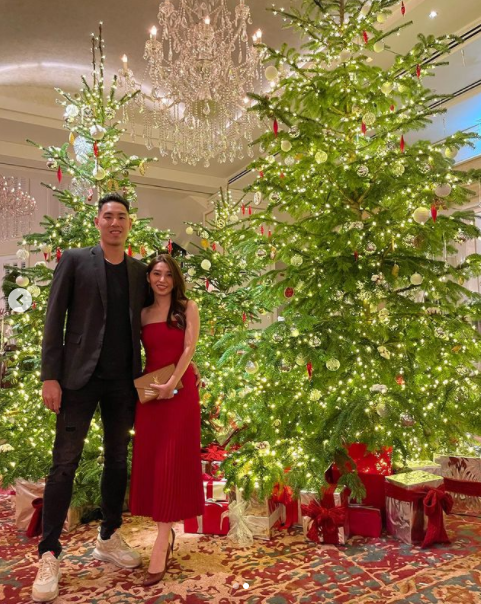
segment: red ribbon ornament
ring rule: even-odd
[[[261,224],[260,231],[260,232],[263,237],[264,233],[264,228]]]
[[[406,8],[403,0],[401,3],[401,12],[402,16],[404,16],[406,12]]]
[[[311,518],[311,522],[307,534],[308,539],[317,543],[323,542],[327,544],[339,545],[339,528],[344,526],[346,518],[347,511],[345,507],[341,506],[330,508],[325,508],[317,500],[313,500],[307,505],[301,505],[302,515]]]
[[[404,137],[405,136],[401,135],[400,144],[400,149],[403,154],[405,149],[405,144]]]
[[[431,488],[426,486],[419,489],[409,490],[401,486],[387,482],[385,488],[386,497],[390,497],[399,501],[423,505],[424,513],[428,519],[428,526],[424,537],[421,533],[424,529],[413,535],[413,539],[417,541],[422,541],[422,548],[426,548],[436,543],[450,543],[449,539],[444,526],[443,512],[450,514],[453,506],[453,500],[450,494],[445,492],[445,488],[443,484],[438,488]]]
[[[57,178],[59,183],[61,182],[62,178],[62,172],[61,167],[58,167],[57,174]]]
[[[252,209],[250,205],[248,208],[248,215],[251,216],[252,214]]]
[[[241,207],[242,211],[242,214],[245,215],[245,210],[246,212],[245,206],[243,203]]]
[[[291,527],[294,523],[298,521],[298,504],[293,498],[293,492],[291,487],[277,483],[274,487],[271,498],[274,503],[284,505],[286,514],[284,522],[280,526],[280,528],[285,530]]]
[[[274,119],[273,126],[273,131],[276,138],[278,136],[279,126],[277,120],[278,119]]]

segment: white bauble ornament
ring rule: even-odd
[[[254,205],[258,206],[259,205],[261,204],[262,200],[262,194],[260,191],[256,191],[254,194],[253,201]]]
[[[259,248],[256,253],[256,255],[260,258],[265,258],[267,255],[267,251],[263,248]]]
[[[285,160],[284,164],[290,167],[294,165],[296,160],[295,159],[292,155],[290,155],[285,158]]]
[[[103,139],[106,133],[106,129],[100,125],[96,124],[94,124],[90,129],[90,134],[94,140],[98,141],[99,140]]]
[[[401,94],[407,91],[407,87],[401,83],[398,83],[397,88],[399,93],[401,93]]]
[[[381,86],[381,91],[384,93],[382,94],[388,95],[392,92],[393,88],[393,84],[391,82],[387,81],[388,82],[384,82]]]
[[[81,136],[78,136],[73,143],[74,151],[77,156],[85,156],[93,152],[92,145],[87,139]]]
[[[25,248],[22,248],[16,251],[16,257],[20,259],[21,260],[27,260],[30,254],[29,253]]]
[[[28,286],[30,282],[28,278],[28,277],[20,275],[16,278],[16,280],[15,281],[18,286],[24,288]]]
[[[192,226],[188,226],[186,229],[186,234],[191,235],[194,233],[194,230]]]
[[[312,401],[317,401],[321,398],[322,394],[320,390],[316,389],[314,389],[310,392],[309,397],[309,399]]]
[[[331,371],[336,371],[340,368],[340,364],[339,360],[335,359],[329,359],[326,363],[326,368]]]
[[[382,24],[383,23],[385,22],[387,17],[386,16],[385,14],[379,13],[376,18],[378,23]]]
[[[301,354],[299,354],[298,356],[297,354],[295,361],[298,366],[304,366],[306,363],[305,357]]]
[[[265,70],[265,76],[268,81],[272,82],[276,80],[277,80],[279,73],[276,67],[271,65],[272,66],[268,66]]]
[[[450,159],[454,159],[457,155],[459,150],[454,147],[447,147],[445,150],[445,156]]]
[[[403,175],[405,171],[405,167],[401,162],[397,162],[392,165],[391,170],[391,171],[393,175],[398,177]]]
[[[339,57],[340,61],[343,62],[348,62],[351,57],[351,51],[347,50],[349,49],[344,49],[340,52]]]
[[[298,337],[300,332],[299,331],[296,327],[292,327],[290,331],[290,335],[293,337]]]
[[[363,178],[368,176],[369,174],[369,168],[365,165],[360,165],[357,169],[356,171],[358,175],[358,176],[363,177]]]
[[[210,270],[211,266],[211,262],[207,259],[203,259],[201,263],[201,268],[206,271]]]
[[[324,151],[318,151],[315,155],[315,159],[316,163],[321,164],[326,162],[328,158],[328,154]]]
[[[422,275],[418,273],[414,273],[410,278],[410,281],[412,285],[418,286],[422,284],[423,282],[423,277]]]
[[[238,216],[235,214],[233,214],[229,216],[229,221],[232,223],[236,223],[238,220]]]
[[[281,149],[285,152],[286,152],[290,151],[292,147],[292,143],[288,140],[282,140],[281,145]]]
[[[36,262],[34,266],[37,267],[46,267],[47,265],[48,264],[44,261],[40,261]]]
[[[294,255],[291,259],[291,263],[292,265],[297,267],[302,265],[303,261],[303,260],[302,256],[298,255]]]
[[[192,268],[189,268],[187,272],[188,272],[188,275],[192,277],[195,276],[196,272],[196,269],[194,267],[190,267]]]
[[[246,364],[245,369],[246,372],[251,375],[256,374],[259,369],[258,365],[256,362],[252,361],[248,361]]]
[[[436,186],[435,190],[435,194],[439,197],[443,198],[449,196],[452,190],[452,188],[450,184],[449,183],[445,183],[440,185]]]
[[[420,206],[413,213],[413,219],[416,223],[424,225],[428,220],[431,216],[431,213],[429,208]]]
[[[37,297],[39,296],[41,292],[40,288],[36,285],[32,285],[28,287],[27,290],[32,296],[33,297]]]
[[[98,167],[95,167],[92,174],[95,179],[99,181],[104,179],[106,175],[106,173],[104,169],[100,166],[96,166]]]
[[[363,115],[362,119],[366,126],[371,126],[375,123],[376,119],[376,115],[372,112],[367,112]]]
[[[383,41],[378,41],[373,45],[373,49],[376,53],[380,53],[384,51],[385,47],[385,45]]]
[[[70,104],[65,108],[64,117],[67,118],[74,118],[78,116],[80,112],[79,108],[75,105],[74,104]]]
[[[389,416],[389,409],[388,407],[384,401],[381,401],[376,407],[376,411],[380,417],[385,418]]]

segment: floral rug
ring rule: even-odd
[[[370,539],[354,538],[346,547],[323,546],[307,543],[298,529],[288,533],[280,531],[271,542],[256,540],[252,547],[240,549],[223,537],[184,534],[182,525],[176,526],[177,537],[173,564],[163,583],[147,590],[141,587],[143,570],[127,571],[96,561],[91,557],[97,530],[96,524],[82,526],[63,537],[64,549],[60,595],[55,604],[130,604],[141,602],[145,604],[175,603],[200,604],[286,604],[290,603],[421,604],[481,604],[481,519],[456,516],[451,516],[447,521],[448,532],[452,540],[451,546],[438,546],[425,551],[399,543],[391,538]],[[30,539],[17,531],[13,521],[13,506],[9,496],[0,496],[0,602],[7,604],[29,603],[31,586],[36,573],[36,546],[39,539]],[[142,519],[126,517],[122,532],[127,541],[141,553],[146,566],[156,527]]]

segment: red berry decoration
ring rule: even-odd
[[[287,298],[289,298],[293,297],[294,293],[294,289],[291,287],[287,287],[284,292],[284,296]]]
[[[216,245],[215,241],[212,245],[212,250],[215,251],[216,251]]]
[[[259,175],[262,179],[264,177],[264,173],[265,172],[261,171],[260,170]]]
[[[405,383],[403,376],[400,374],[396,377],[396,381],[398,385],[404,385]]]
[[[393,111],[395,110],[395,107],[393,103],[390,107],[390,110]]]

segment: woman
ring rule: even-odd
[[[160,255],[149,264],[147,278],[154,295],[154,303],[142,311],[142,340],[146,353],[145,374],[175,363],[176,369],[168,382],[163,385],[151,384],[152,388],[158,390],[157,400],[143,404],[137,403],[130,497],[130,508],[133,515],[150,516],[157,523],[158,533],[152,552],[149,567],[144,580],[144,586],[156,584],[163,578],[167,570],[175,539],[175,533],[171,525],[175,522],[203,514],[204,498],[200,452],[200,405],[196,379],[191,362],[199,335],[199,313],[196,303],[186,297],[184,280],[178,264],[168,255]],[[180,380],[183,388],[175,389]]]

